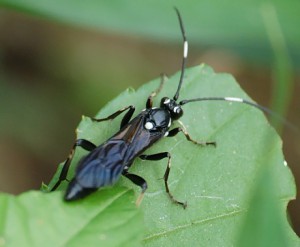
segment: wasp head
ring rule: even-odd
[[[172,120],[176,120],[180,118],[183,114],[183,111],[180,105],[174,100],[167,97],[165,97],[161,99],[160,107],[163,108],[167,109],[170,113]]]

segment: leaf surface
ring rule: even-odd
[[[0,246],[22,246],[26,247],[39,246],[138,246],[143,233],[143,227],[141,214],[136,208],[133,202],[133,193],[127,189],[118,187],[107,190],[103,190],[101,194],[95,194],[80,203],[65,203],[62,199],[62,192],[45,193],[38,191],[29,191],[18,196],[14,196],[5,194],[0,194]]]

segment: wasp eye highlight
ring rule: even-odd
[[[180,107],[176,106],[175,108],[174,106],[173,112],[176,113],[180,113],[181,110]]]
[[[168,97],[166,100],[165,98],[164,104],[169,104],[170,103],[170,99]]]

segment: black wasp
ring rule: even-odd
[[[168,159],[167,167],[165,171],[164,177],[165,188],[171,200],[185,208],[187,204],[174,198],[169,189],[168,181],[171,165],[171,156],[169,152],[164,152],[148,155],[142,154],[145,150],[164,137],[172,137],[182,131],[188,141],[201,146],[211,145],[215,146],[216,142],[198,142],[192,139],[184,128],[178,127],[170,129],[172,122],[179,119],[183,114],[182,106],[189,102],[213,100],[218,100],[236,102],[248,104],[256,107],[264,111],[268,111],[268,109],[256,104],[240,98],[226,97],[215,97],[199,98],[184,100],[177,102],[181,86],[183,82],[186,61],[188,53],[188,45],[182,20],[179,11],[175,8],[178,17],[183,40],[183,57],[182,61],[181,74],[177,90],[173,98],[164,97],[161,99],[159,107],[153,107],[153,99],[159,92],[163,84],[163,77],[159,88],[150,95],[146,102],[146,108],[134,118],[131,120],[136,107],[131,105],[117,111],[106,118],[98,119],[92,118],[93,121],[99,122],[113,119],[125,111],[127,111],[121,122],[119,131],[101,145],[97,146],[89,141],[83,139],[79,139],[75,142],[68,158],[65,162],[58,180],[51,191],[56,190],[62,181],[67,180],[67,173],[77,145],[91,152],[80,160],[75,172],[75,176],[69,183],[64,199],[70,201],[83,198],[102,187],[114,185],[122,175],[129,179],[135,184],[141,187],[142,191],[136,202],[139,205],[147,188],[147,183],[145,179],[135,174],[130,173],[129,169],[137,156],[143,160],[160,160],[166,158]]]

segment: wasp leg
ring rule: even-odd
[[[176,127],[178,128],[175,128],[169,131],[168,135],[166,136],[171,137],[172,137],[179,133],[180,132],[182,132],[185,136],[188,141],[190,141],[195,144],[203,146],[212,145],[216,147],[216,142],[199,142],[192,139],[189,134],[186,130],[180,127]]]
[[[152,108],[153,104],[153,99],[162,89],[165,82],[166,77],[167,78],[165,74],[161,74],[161,79],[159,87],[154,91],[150,94],[146,102],[146,108],[148,109]]]
[[[168,180],[169,175],[171,166],[171,156],[169,152],[161,152],[163,153],[159,153],[150,155],[140,155],[139,157],[144,160],[148,160],[152,161],[159,160],[166,158],[168,158],[168,162],[166,170],[163,178],[164,178],[166,192],[167,192],[169,196],[172,201],[173,202],[180,205],[185,209],[187,206],[187,202],[183,202],[176,200],[170,191],[169,189]]]
[[[144,194],[147,188],[147,182],[141,177],[137,175],[129,173],[125,170],[124,170],[122,174],[131,181],[135,184],[141,187],[142,190],[140,195],[136,201],[136,205],[139,206],[144,196]]]
[[[115,118],[123,112],[127,110],[129,110],[128,111],[123,118],[120,125],[120,128],[124,127],[130,120],[135,110],[135,107],[131,105],[126,107],[125,107],[108,116],[109,117],[99,119],[95,118],[91,118],[92,120],[96,122],[100,122],[109,120],[113,120]]]
[[[96,148],[96,145],[84,139],[78,139],[74,144],[67,159],[64,164],[62,169],[58,180],[54,186],[51,190],[51,191],[55,191],[58,188],[62,181],[67,180],[67,174],[72,160],[75,152],[76,147],[79,146],[88,151],[91,151]]]

